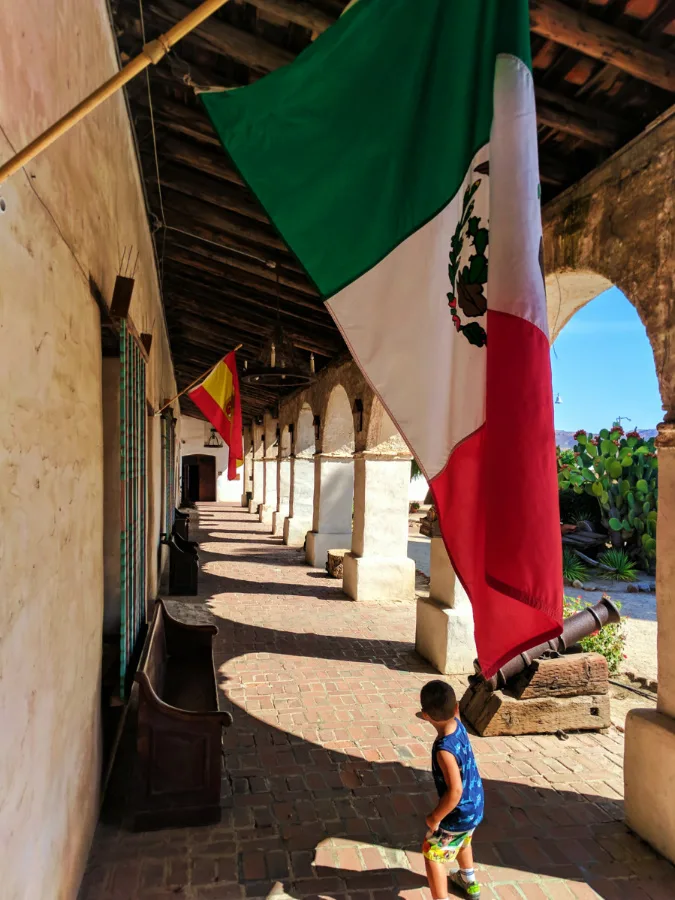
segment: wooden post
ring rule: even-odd
[[[0,183],[19,170],[117,91],[152,64],[157,64],[176,43],[196,28],[230,0],[206,0],[201,5],[163,35],[145,45],[140,54],[89,96],[13,157],[0,168]]]

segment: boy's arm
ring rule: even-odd
[[[449,751],[439,750],[437,756],[447,787],[447,791],[441,798],[437,806],[426,819],[427,826],[434,832],[438,829],[441,821],[456,807],[460,800],[463,792],[463,784],[458,764],[455,758]]]

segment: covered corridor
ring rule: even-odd
[[[235,725],[226,732],[221,824],[212,827],[134,834],[115,824],[99,824],[80,900],[266,897],[273,891],[296,898],[313,896],[357,900],[384,900],[389,897],[428,898],[419,846],[434,792],[428,766],[432,731],[415,717],[419,688],[434,674],[414,652],[415,603],[375,604],[350,602],[337,583],[306,565],[302,551],[286,546],[244,508],[221,504],[202,504],[192,516],[193,534],[201,544],[200,596],[170,601],[172,614],[192,619],[212,615],[220,631],[215,643],[221,709],[232,710]],[[623,736],[614,730],[607,734],[571,735],[564,743],[555,736],[475,739],[474,745],[486,788],[486,819],[475,835],[476,857],[485,900],[554,900],[601,897],[605,900],[664,900],[675,896],[675,869],[627,829],[623,821]]]

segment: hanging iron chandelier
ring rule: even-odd
[[[264,343],[258,359],[250,364],[246,360],[240,378],[244,383],[283,390],[310,385],[314,381],[315,373],[314,353],[310,354],[308,365],[304,365],[300,359],[292,342],[284,330],[280,320],[279,299],[279,275],[277,269],[277,319],[271,333]]]

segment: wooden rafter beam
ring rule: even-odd
[[[192,278],[185,275],[168,273],[165,280],[167,288],[167,318],[172,328],[176,321],[182,321],[183,313],[198,319],[205,319],[232,324],[245,330],[252,329],[253,340],[256,344],[270,333],[274,320],[269,317],[270,307],[266,302],[258,302],[256,298],[219,281],[215,285],[201,275]],[[320,328],[306,318],[294,315],[280,309],[280,320],[289,335],[298,347],[304,346],[325,356],[343,349],[344,345],[336,328],[330,329]]]
[[[263,12],[269,13],[288,22],[296,24],[309,30],[314,34],[320,34],[327,30],[334,22],[335,18],[327,14],[310,3],[303,0],[247,0],[250,4]]]
[[[182,280],[185,291],[192,287],[190,296],[201,301],[210,296],[217,299],[218,303],[235,301],[241,313],[247,310],[258,310],[263,319],[261,323],[271,327],[275,317],[278,299],[280,317],[290,325],[295,321],[295,327],[301,329],[300,322],[310,329],[314,326],[319,332],[338,333],[329,316],[322,316],[321,311],[302,302],[295,303],[296,297],[281,296],[277,298],[276,293],[263,281],[225,266],[211,266],[208,261],[199,259],[184,251],[175,248],[166,255],[166,278],[173,283]]]
[[[167,217],[167,223],[181,227],[185,227],[187,221],[192,220],[201,223],[211,229],[240,238],[250,243],[252,253],[254,247],[261,249],[263,254],[268,249],[289,253],[287,247],[271,228],[266,228],[261,224],[254,224],[240,216],[207,202],[189,197],[172,190],[163,190],[164,207],[173,214]]]
[[[195,270],[241,287],[248,287],[269,298],[267,304],[270,320],[274,318],[277,299],[290,307],[309,311],[296,313],[300,318],[309,316],[310,311],[316,320],[317,326],[333,329],[329,313],[319,299],[314,302],[306,296],[282,287],[277,291],[276,285],[257,275],[243,271],[231,264],[221,261],[217,263],[196,255],[191,251],[177,247],[167,248],[164,258],[186,268]],[[291,308],[286,311],[291,314]]]
[[[161,186],[167,188],[189,197],[193,197],[215,206],[238,214],[246,218],[269,226],[271,223],[261,206],[252,198],[248,192],[240,188],[213,182],[212,178],[163,162],[159,166]],[[152,175],[147,180],[156,183],[158,176]]]
[[[171,239],[171,248],[176,247],[193,255],[240,270],[264,279],[274,284],[278,282],[281,286],[286,287],[316,299],[316,303],[311,306],[317,309],[320,301],[316,290],[307,279],[302,279],[285,273],[280,265],[274,269],[234,254],[227,254],[203,244],[175,234]]]
[[[572,48],[585,55],[612,65],[639,79],[671,92],[675,92],[675,58],[672,54],[650,47],[639,39],[618,28],[571,8],[558,0],[530,0],[531,27],[535,33],[562,45]]]
[[[168,136],[160,145],[162,158],[187,166],[205,175],[237,185],[243,185],[243,180],[235,170],[235,169],[228,165],[222,148],[218,151],[211,151],[201,145]],[[214,190],[218,188],[213,184]]]
[[[537,120],[540,125],[545,125],[563,133],[569,134],[582,140],[605,148],[615,148],[620,142],[620,135],[616,132],[577,114],[564,109],[558,108],[545,102],[537,101]]]
[[[272,71],[290,63],[295,58],[294,54],[249,33],[236,28],[213,16],[191,33],[216,51],[246,65],[255,71],[263,73]],[[148,12],[165,22],[173,24],[188,15],[192,9],[176,0],[154,0],[146,8]]]

